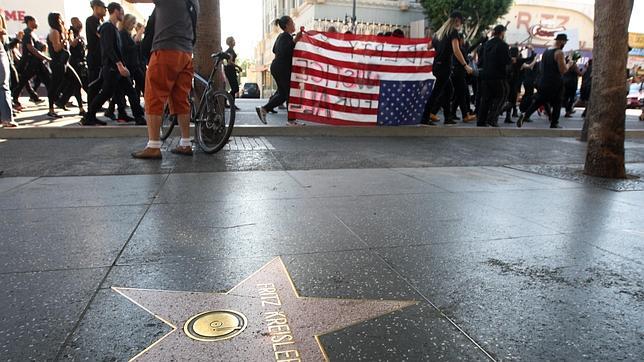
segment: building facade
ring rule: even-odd
[[[255,70],[259,75],[260,88],[263,96],[268,97],[274,88],[273,81],[269,69],[273,57],[272,48],[275,40],[281,31],[273,25],[274,20],[284,15],[288,15],[293,18],[297,28],[303,27],[308,30],[325,31],[333,26],[340,32],[351,30],[358,34],[374,35],[380,32],[392,31],[398,28],[403,30],[409,37],[423,37],[425,33],[425,17],[423,9],[418,0],[356,0],[356,23],[353,29],[350,20],[353,10],[353,0],[264,0],[263,5],[263,40],[257,45],[255,54],[256,64]]]

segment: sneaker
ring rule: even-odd
[[[116,121],[118,123],[130,123],[135,121],[135,119],[127,115],[125,115],[119,114],[116,118],[115,122]]]
[[[522,113],[519,117],[516,123],[517,127],[520,128],[522,127],[524,122],[526,118],[526,117],[524,113]]]
[[[565,113],[564,118],[572,118],[572,113]]]
[[[266,112],[273,114],[277,114],[278,112],[276,110],[272,109],[270,110],[269,110]]]
[[[305,126],[305,124],[297,122],[296,120],[288,120],[287,122],[287,126],[291,126],[300,127]]]
[[[451,119],[448,119],[444,121],[444,125],[449,126],[458,124],[457,123],[457,122]]]
[[[266,125],[267,124],[267,120],[266,118],[267,114],[266,110],[262,107],[256,107],[256,112],[261,122]]]
[[[47,113],[47,116],[51,118],[58,119],[63,117],[59,115],[56,112],[52,111],[51,111]]]
[[[30,98],[30,101],[35,104],[39,104],[44,102],[44,100],[39,98]]]
[[[553,129],[559,129],[563,128],[562,126],[557,123],[554,123],[550,125],[550,128]]]
[[[114,113],[112,112],[107,112],[107,110],[104,114],[105,117],[111,119],[111,120],[116,121],[117,119]]]
[[[508,114],[505,119],[504,122],[506,124],[513,124],[515,123],[512,119],[510,115]]]
[[[162,154],[160,149],[158,148],[147,148],[147,146],[144,150],[136,152],[131,153],[132,157],[138,159],[162,159]]]
[[[191,146],[177,146],[177,147],[171,150],[171,153],[179,155],[192,156],[193,154],[193,150]]]
[[[434,114],[430,114],[430,121],[433,122],[437,123],[440,122],[440,118],[436,115]]]

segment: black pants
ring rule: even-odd
[[[88,84],[86,92],[87,92],[88,104],[91,104],[93,100],[97,95],[101,89],[101,78],[100,80],[101,67],[94,66],[90,65],[88,68],[88,81],[87,79]]]
[[[501,112],[501,108],[507,99],[507,90],[508,88],[506,80],[482,80],[480,83],[480,87],[479,91],[480,95],[480,107],[479,109],[477,125],[481,126],[494,125],[498,123],[497,119]]]
[[[225,69],[225,74],[231,89],[230,93],[234,100],[239,91],[239,84],[237,76],[237,73],[234,67],[232,69],[226,68]],[[290,86],[289,84],[289,88],[290,90]]]
[[[87,115],[87,120],[91,121],[96,119],[96,114],[103,104],[112,98],[116,93],[118,89],[130,89],[131,91],[127,91],[129,94],[134,92],[131,82],[128,78],[121,77],[117,70],[104,67],[101,73],[101,77],[102,83],[100,91],[98,93],[93,99],[89,105]],[[133,102],[130,98],[132,111],[135,117],[142,116],[144,112],[139,102]]]
[[[34,76],[38,76],[39,80],[44,83],[49,90],[50,77],[50,73],[46,66],[40,61],[36,59],[27,59],[19,78],[19,80],[16,86],[12,91],[12,98],[17,101],[19,97],[22,90]]]
[[[521,86],[521,80],[517,78],[513,78],[515,79],[510,79],[508,83],[509,87],[508,101],[512,107],[507,110],[506,118],[510,119],[512,113],[517,114],[517,108],[516,108],[518,96]]]
[[[577,90],[576,86],[571,87],[567,86],[568,87],[565,87],[563,103],[567,114],[572,114],[573,110],[574,110],[574,106],[576,99],[576,94]]]
[[[76,98],[79,108],[82,108],[82,99],[81,90],[83,87],[83,83],[81,77],[73,67],[67,67],[65,70],[64,85],[62,89],[62,93],[58,101],[58,105],[66,105],[70,98],[73,96]]]
[[[519,108],[521,112],[525,112],[528,108],[532,101],[533,95],[534,97],[535,86],[534,82],[532,79],[528,79],[523,81],[524,93]]]
[[[551,106],[550,122],[552,127],[558,125],[561,111],[562,95],[563,89],[561,85],[552,85],[544,87],[538,89],[538,93],[534,96],[532,101],[525,113],[526,118],[529,118],[541,106]]]
[[[64,89],[65,89],[67,80],[65,74],[66,71],[64,63],[53,60],[50,63],[51,75],[51,79],[48,89],[47,87],[50,108],[53,108],[53,104],[58,101]]]
[[[452,119],[450,103],[452,97],[451,70],[451,65],[441,65],[434,63],[433,73],[436,79],[430,98],[425,108],[423,119],[425,121],[430,121],[430,114],[436,114],[442,107],[446,121]]]
[[[455,69],[452,75],[452,83],[454,87],[454,96],[451,114],[453,117],[456,113],[457,108],[460,108],[463,119],[467,115],[471,113],[470,102],[470,98],[469,87],[467,83],[466,77],[466,73],[464,69]]]
[[[274,79],[277,84],[277,91],[272,95],[267,103],[262,107],[267,110],[271,110],[288,101],[290,92],[291,69],[279,69],[281,68],[271,66],[271,73]]]

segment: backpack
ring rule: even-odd
[[[141,51],[144,58],[149,59],[151,54],[151,50],[155,31],[156,15],[156,7],[155,7],[146,25],[144,33],[144,37],[141,44]],[[192,43],[194,47],[197,37],[197,17],[198,15],[195,6],[191,0],[185,0],[186,7],[189,13],[191,20],[192,24],[193,38]]]

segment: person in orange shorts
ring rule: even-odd
[[[169,105],[171,114],[177,114],[182,137],[179,144],[171,153],[191,156],[193,152],[190,140],[190,107],[188,96],[191,89],[194,72],[192,59],[193,47],[195,39],[195,23],[199,8],[198,0],[179,1],[159,0],[126,0],[131,3],[152,3],[156,4],[155,13],[154,39],[152,44],[151,55],[146,78],[144,99],[149,141],[143,150],[132,153],[133,158],[144,159],[162,159],[160,131],[163,111],[167,101]]]

